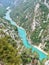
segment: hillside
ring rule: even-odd
[[[49,60],[49,0],[0,0],[0,64],[5,65],[46,65],[46,61],[47,63]],[[9,10],[7,9],[9,6]],[[4,16],[6,15],[6,19]],[[11,11],[9,14],[10,9]],[[7,12],[7,16],[6,13],[6,11]],[[42,58],[44,59],[39,59]]]
[[[39,46],[41,42],[41,45],[45,44],[44,45],[46,44],[46,48],[44,47],[43,46],[44,50],[48,50],[46,49],[47,47],[47,43],[48,45],[47,41],[49,40],[49,7],[48,0],[47,1],[45,0],[46,1],[42,0],[44,1],[40,0],[42,1],[38,0],[30,0],[32,1],[28,0],[29,1],[25,0],[27,1],[22,1],[21,4],[16,7],[15,6],[13,10],[12,8],[11,16],[14,21],[20,26],[24,28],[27,32],[27,36],[29,40],[30,40],[32,44],[37,45]]]
[[[9,65],[13,65],[17,64],[20,65],[21,61],[21,57],[19,53],[21,49],[22,45],[22,43],[18,35],[17,28],[16,27],[11,25],[8,20],[3,19],[5,18],[0,18],[0,64]],[[18,45],[19,43],[19,47]],[[21,45],[20,46],[20,44],[21,44]],[[19,48],[20,48],[20,49],[19,50]],[[16,55],[17,55],[17,56],[16,57]],[[17,60],[16,61],[16,59],[17,59]]]

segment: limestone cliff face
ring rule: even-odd
[[[29,36],[32,36],[32,37],[37,37],[37,38],[35,38],[36,39],[38,38],[38,41],[42,42],[42,39],[44,39],[44,40],[47,39],[47,36],[49,35],[48,27],[49,28],[48,24],[49,25],[49,5],[48,2],[49,2],[48,0],[32,0],[30,1],[30,0],[25,0],[25,1],[20,0],[19,2],[21,1],[21,3],[17,7],[14,7],[14,9],[12,10],[12,12],[11,12],[11,16],[14,21],[16,22],[19,26],[22,26],[27,31],[27,33]],[[36,32],[34,35],[32,33]],[[36,35],[38,35],[36,36]],[[36,31],[37,31],[37,32]],[[48,32],[47,32],[48,31]],[[33,36],[32,35],[33,35]],[[45,36],[46,36],[46,37]],[[45,37],[45,38],[44,38]]]

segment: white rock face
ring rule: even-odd
[[[49,65],[49,61],[48,59],[45,63],[45,65]]]
[[[40,5],[38,4],[40,3],[38,3],[35,8],[35,12],[36,12]]]
[[[47,7],[49,10],[49,4],[45,2],[47,1],[45,0],[44,3]]]
[[[43,28],[40,32],[39,37],[40,37],[43,31]]]
[[[49,17],[49,12],[48,14],[48,19]]]
[[[35,10],[34,11],[35,15],[33,21],[31,29],[32,27],[32,31],[36,30],[35,29],[36,24],[36,20],[35,19],[37,10],[39,7],[40,6],[38,2],[36,6],[35,5]]]
[[[6,10],[10,9],[10,7],[7,7]]]

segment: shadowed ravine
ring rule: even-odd
[[[6,14],[7,15],[3,17],[8,20],[10,21],[8,22],[12,23],[10,24],[16,26],[18,29],[18,34],[21,39],[22,39],[23,45],[27,48],[32,48],[32,51],[36,51],[39,55],[39,59],[41,60],[47,57],[48,56],[41,51],[34,47],[35,46],[30,45],[29,41],[27,40],[25,28],[24,30],[23,28],[18,26],[11,18],[10,15],[11,9],[9,8]]]

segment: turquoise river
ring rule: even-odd
[[[47,57],[48,56],[41,51],[35,47],[31,45],[27,39],[26,34],[25,28],[24,30],[23,28],[18,26],[11,18],[10,15],[11,9],[7,9],[9,10],[7,11],[5,16],[3,17],[8,20],[10,21],[8,22],[12,23],[10,24],[16,26],[18,29],[18,34],[21,39],[22,39],[23,45],[27,48],[32,48],[32,51],[36,51],[39,55],[39,59],[41,60]]]

